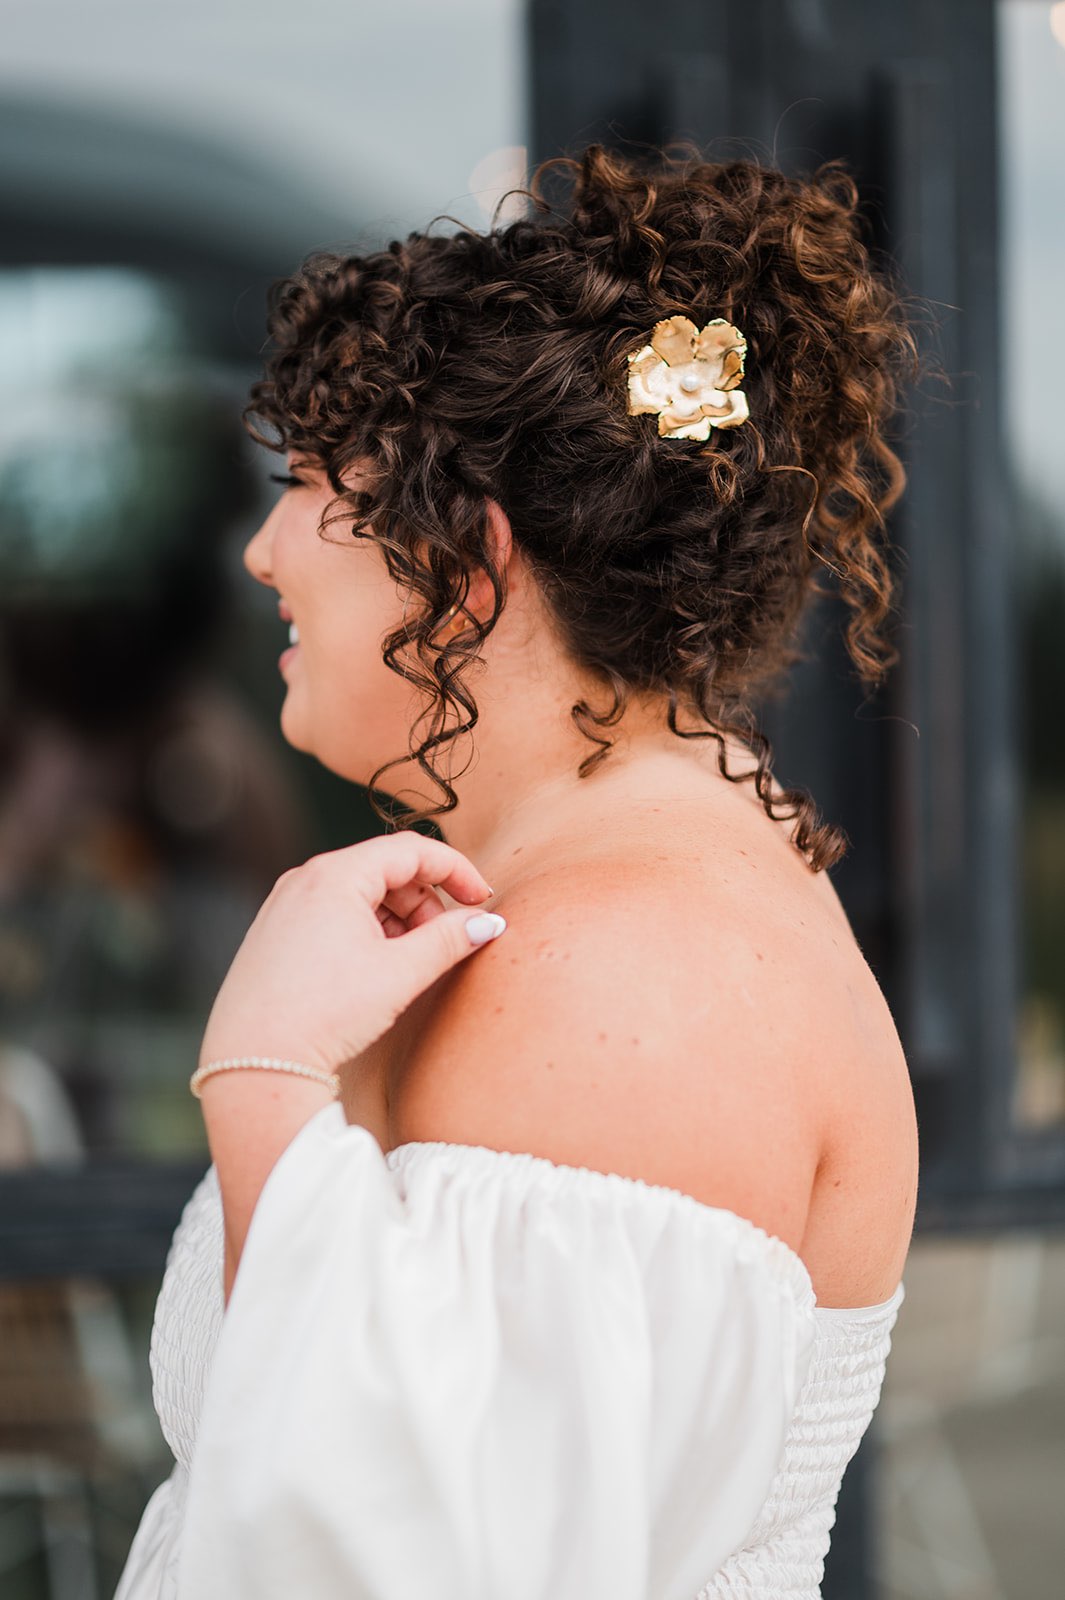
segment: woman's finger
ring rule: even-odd
[[[476,904],[493,892],[481,874],[465,856],[445,842],[406,829],[393,835],[379,836],[330,853],[333,858],[347,857],[350,861],[357,885],[370,903],[377,907],[394,890],[403,889],[412,884],[442,887],[453,899]]]
[[[444,907],[434,889],[425,885],[414,883],[389,891],[381,904],[388,910],[405,921],[414,918],[414,925],[443,912]]]
[[[375,913],[389,937],[409,931],[445,914],[446,909],[434,890],[416,885],[403,889],[391,891]]]

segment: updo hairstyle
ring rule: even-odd
[[[294,450],[320,464],[335,495],[319,529],[341,520],[347,538],[371,538],[410,599],[403,624],[384,640],[384,661],[427,695],[428,708],[411,729],[409,752],[376,770],[370,801],[388,823],[372,791],[383,772],[412,757],[444,796],[439,804],[404,816],[403,827],[445,814],[458,802],[451,776],[437,764],[478,721],[470,674],[506,600],[489,544],[486,499],[502,506],[568,654],[602,683],[604,705],[573,704],[573,722],[596,747],[577,768],[590,774],[614,747],[605,732],[619,721],[634,690],[668,699],[668,727],[680,738],[717,738],[719,771],[733,782],[749,777],[771,818],[799,817],[792,839],[815,871],[836,863],[850,844],[801,788],[772,795],[769,740],[757,727],[750,701],[802,657],[795,640],[806,605],[830,572],[848,608],[845,645],[861,679],[875,685],[899,656],[882,631],[893,600],[884,519],[904,489],[905,470],[885,436],[918,353],[898,292],[861,237],[857,184],[837,160],[801,180],[746,158],[717,163],[659,152],[650,165],[591,146],[579,157],[543,162],[529,182],[526,216],[488,231],[419,232],[366,256],[319,251],[270,289],[268,326],[273,345],[243,416],[250,435],[273,451]],[[723,316],[746,336],[747,422],[699,440],[659,438],[654,416],[627,414],[627,355],[645,343],[656,321],[680,314],[699,325]],[[474,569],[486,571],[495,594],[492,612],[442,643],[434,637],[465,599]],[[758,752],[757,770],[736,776],[727,767],[726,733]],[[356,466],[368,474],[356,490],[343,481]],[[278,432],[271,441],[248,420],[255,416]]]

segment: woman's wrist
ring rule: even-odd
[[[224,1300],[226,1304],[251,1219],[265,1181],[286,1148],[311,1118],[338,1102],[323,1085],[294,1074],[273,1071],[233,1070],[211,1074],[203,1083],[200,1099],[210,1156],[218,1176],[228,1250]]]

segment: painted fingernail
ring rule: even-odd
[[[465,927],[471,944],[475,946],[481,945],[499,936],[507,926],[506,920],[497,913],[485,912],[466,919]]]

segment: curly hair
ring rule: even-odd
[[[596,747],[578,766],[582,778],[606,758],[614,743],[600,731],[618,723],[633,692],[668,696],[668,728],[680,738],[718,738],[718,770],[734,783],[749,777],[771,818],[799,817],[792,840],[815,872],[838,861],[851,842],[801,788],[772,793],[770,740],[756,727],[750,696],[802,657],[794,642],[808,596],[825,594],[818,571],[832,571],[849,608],[845,645],[862,679],[877,683],[899,656],[881,632],[893,604],[884,517],[905,488],[905,469],[886,438],[906,372],[918,372],[917,346],[900,295],[861,237],[857,184],[837,159],[801,179],[746,158],[717,163],[660,152],[641,163],[597,146],[540,164],[528,185],[526,216],[487,231],[418,232],[366,256],[317,251],[269,289],[268,329],[274,344],[242,416],[249,434],[272,450],[297,450],[320,464],[334,493],[318,531],[339,519],[380,547],[390,575],[420,602],[382,644],[385,663],[430,698],[410,733],[409,752],[375,771],[372,788],[389,768],[412,758],[445,795],[440,804],[406,816],[405,827],[446,813],[458,803],[450,778],[433,761],[478,720],[467,677],[507,598],[489,539],[488,498],[503,508],[569,655],[603,685],[611,703],[597,711],[583,698],[571,707],[572,721]],[[747,338],[749,421],[701,441],[659,438],[653,416],[627,414],[627,355],[645,342],[655,322],[675,314],[733,322]],[[480,620],[464,608],[475,569],[486,572],[495,594],[492,615]],[[726,735],[758,750],[757,769],[738,775],[727,770]],[[470,624],[442,645],[433,638],[457,605]],[[353,489],[343,479],[355,466],[368,475]],[[679,728],[681,708],[706,726]],[[279,442],[262,435],[250,417],[277,430]],[[562,197],[545,199],[546,178]]]

